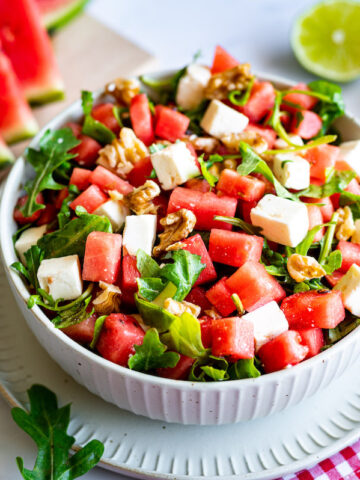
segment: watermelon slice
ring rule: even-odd
[[[0,133],[6,142],[11,143],[25,139],[30,137],[37,133],[38,129],[36,121],[24,96],[17,78],[9,60],[0,50]]]
[[[13,163],[14,159],[14,157],[12,153],[0,135],[0,170],[1,170]]]
[[[35,0],[0,0],[0,43],[3,51],[10,59],[28,101],[36,103],[43,103],[63,98],[64,88],[56,62],[49,37],[41,22],[40,13]]]
[[[54,30],[62,27],[80,13],[86,4],[90,0],[36,0],[41,12],[43,24],[48,30]]]

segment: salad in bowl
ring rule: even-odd
[[[194,63],[167,77],[120,78],[108,84],[95,103],[93,93],[82,91],[82,117],[65,123],[59,128],[46,130],[37,145],[26,150],[26,160],[35,170],[19,197],[13,213],[18,229],[14,235],[14,246],[18,259],[11,267],[26,281],[30,294],[27,308],[40,307],[54,327],[96,355],[128,369],[158,377],[195,382],[221,382],[257,377],[292,367],[329,348],[360,324],[360,140],[343,141],[332,123],[345,113],[340,86],[320,80],[281,89],[270,81],[255,77],[249,64],[241,64],[218,46],[211,67]]]

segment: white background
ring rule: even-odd
[[[311,0],[182,0],[94,0],[89,7],[90,13],[120,33],[126,36],[158,58],[160,68],[180,67],[189,62],[196,51],[202,50],[204,63],[210,61],[214,47],[218,43],[225,47],[239,60],[251,62],[255,71],[269,72],[281,75],[297,80],[308,81],[313,78],[298,65],[292,54],[289,41],[291,27],[296,16],[315,1]],[[35,457],[35,450],[30,439],[12,423],[9,407],[0,398],[0,480],[18,480],[20,476],[15,465],[15,456],[23,456],[26,466],[32,465]],[[360,81],[344,86],[344,95],[348,109],[360,117]],[[120,480],[126,478],[97,468],[82,478],[89,480]],[[121,56],[121,51],[113,54]]]

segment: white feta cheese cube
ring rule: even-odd
[[[309,228],[309,221],[307,209],[305,204],[286,199],[270,194],[263,197],[259,202],[256,207],[252,209],[250,213],[252,224],[262,228],[262,234],[268,239],[283,245],[294,247],[298,245],[305,237]]]
[[[226,135],[240,133],[245,129],[249,122],[249,118],[218,100],[212,100],[207,109],[200,123],[201,127],[209,134],[219,139]]]
[[[184,142],[177,142],[151,155],[151,161],[161,185],[164,190],[170,190],[192,178],[200,174],[198,167],[195,162],[194,158]]]
[[[151,256],[156,237],[157,215],[131,215],[126,217],[123,235],[123,245],[126,249],[128,254],[135,256],[138,250],[141,249]]]
[[[122,202],[115,200],[109,200],[96,209],[93,213],[94,214],[107,217],[110,221],[114,232],[118,232],[125,222],[126,217],[130,214],[129,208]]]
[[[187,67],[186,74],[182,76],[178,84],[176,95],[176,103],[183,109],[187,110],[195,108],[200,104],[204,97],[204,90],[208,83],[211,76],[210,68],[197,64],[192,64]]]
[[[282,149],[289,148],[289,144],[284,140],[281,138],[277,138],[274,144],[274,148],[277,149]],[[297,135],[293,134],[288,134],[288,136],[291,142],[296,145],[300,146],[304,145],[304,143],[301,137]]]
[[[75,299],[81,295],[83,288],[80,263],[78,255],[72,255],[63,257],[42,260],[37,273],[37,277],[41,288],[51,295],[54,300],[62,299],[69,300]]]
[[[355,140],[353,141],[349,141],[345,142],[340,145],[340,155],[339,153],[340,158],[346,162],[352,170],[354,170],[357,176],[360,177],[360,140]]]
[[[44,225],[39,227],[32,227],[25,230],[19,237],[15,243],[15,248],[17,252],[22,263],[25,264],[26,262],[24,254],[29,249],[34,245],[36,245],[38,240],[43,236],[46,230],[47,226],[48,225]]]
[[[272,301],[267,304],[243,316],[242,319],[246,319],[252,322],[254,328],[255,346],[257,351],[265,344],[285,331],[289,328],[288,322],[284,314],[275,301]]]
[[[342,293],[342,297],[345,308],[349,310],[353,315],[360,316],[360,268],[357,264],[353,264],[340,281],[335,285],[334,290],[340,290]]]
[[[351,241],[352,243],[356,243],[360,244],[360,219],[356,219],[354,223],[355,223],[355,231],[352,236]]]
[[[273,159],[273,171],[276,177],[282,185],[288,188],[296,190],[301,190],[310,186],[310,163],[302,157],[294,154],[276,154]]]

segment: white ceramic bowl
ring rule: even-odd
[[[17,229],[12,213],[23,184],[32,174],[32,169],[21,156],[16,162],[5,184],[0,209],[0,236],[3,262],[8,279],[16,300],[29,326],[38,340],[56,362],[78,382],[95,394],[123,409],[129,410],[137,414],[168,422],[207,425],[233,423],[253,419],[271,414],[292,405],[313,394],[343,373],[345,369],[359,357],[360,351],[359,333],[357,329],[331,348],[312,358],[294,367],[253,379],[208,383],[197,383],[160,378],[130,370],[112,363],[89,351],[55,328],[38,306],[28,310],[26,305],[29,295],[26,285],[18,275],[10,269],[10,265],[17,260],[12,243],[12,235]],[[68,121],[80,118],[82,114],[80,100],[52,120],[32,141],[31,146],[36,147],[41,136],[46,128],[58,128]],[[360,138],[360,124],[348,114],[337,122],[337,127],[345,140]],[[273,82],[280,88],[285,88],[294,84],[289,81],[266,75],[259,75]],[[170,73],[163,72],[156,75],[160,77]]]

